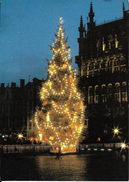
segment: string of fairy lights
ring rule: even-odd
[[[71,49],[66,45],[67,40],[65,38],[65,34],[63,28],[63,21],[61,17],[60,19],[60,24],[57,32],[56,39],[52,44],[51,49],[49,50],[53,51],[53,54],[52,59],[48,64],[49,68],[48,69],[48,79],[44,84],[41,89],[40,94],[41,101],[43,102],[43,107],[44,107],[49,103],[51,106],[51,110],[48,110],[45,116],[46,118],[45,120],[41,121],[38,116],[42,113],[42,110],[35,112],[34,120],[37,128],[39,137],[42,142],[47,142],[51,145],[57,145],[57,144],[62,146],[70,144],[74,146],[76,146],[84,124],[84,113],[85,107],[83,104],[83,99],[77,89],[76,85],[77,81],[76,74],[77,70],[71,70],[71,62],[70,53]],[[60,115],[64,115],[68,119],[68,123],[65,125],[61,123],[60,125],[55,125],[53,122],[53,118],[52,113],[55,112],[60,118]],[[44,137],[42,132],[50,129],[51,130],[53,134],[49,136],[48,136],[44,139],[45,135]],[[67,95],[67,99],[64,101],[62,98],[66,95]],[[57,82],[60,88],[57,88],[57,85],[54,83]],[[56,98],[56,102],[54,99],[51,98]]]

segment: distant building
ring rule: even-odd
[[[79,30],[79,36],[78,40],[79,46],[79,55],[75,57],[75,62],[78,64],[80,81],[79,80],[79,85],[85,94],[85,101],[87,106],[89,122],[88,124],[89,130],[89,136],[96,138],[101,137],[105,138],[110,135],[112,131],[111,128],[118,126],[122,130],[119,130],[127,136],[128,126],[128,113],[127,96],[128,74],[128,69],[129,47],[129,10],[125,11],[124,2],[123,5],[123,17],[120,19],[115,19],[114,21],[106,22],[102,24],[98,25],[94,22],[94,18],[95,14],[93,10],[92,2],[90,5],[89,20],[87,24],[87,31],[83,24],[83,19],[81,15]]]
[[[11,87],[9,87],[9,84],[6,88],[4,84],[5,83],[1,83],[0,92],[0,131],[2,134],[6,134],[17,133],[22,131],[23,133],[25,132],[28,138],[33,136],[35,131],[34,124],[33,120],[32,115],[34,112],[36,107],[40,105],[40,101],[38,93],[42,83],[45,80],[40,80],[34,77],[33,82],[28,82],[25,86],[25,80],[23,79],[20,80],[20,87],[16,87],[16,83],[11,82]]]

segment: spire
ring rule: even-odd
[[[83,27],[83,19],[81,14],[80,23],[80,27]]]
[[[123,1],[123,17],[125,17],[125,6]]]
[[[89,14],[90,22],[93,23],[94,14],[92,5],[92,1],[90,4],[90,10]]]
[[[125,10],[125,6],[123,1],[123,13]]]
[[[85,32],[85,29],[83,25],[83,19],[81,15],[80,22],[80,27],[78,29],[80,33],[80,38],[84,37],[83,36],[83,32]]]

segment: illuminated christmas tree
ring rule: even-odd
[[[83,104],[84,99],[82,98],[81,94],[78,90],[77,85],[77,79],[76,74],[77,70],[71,70],[71,64],[72,60],[70,57],[70,49],[67,45],[67,39],[65,39],[65,32],[63,29],[63,21],[60,17],[60,24],[58,27],[57,34],[55,34],[56,40],[52,44],[50,49],[53,53],[51,61],[47,60],[48,62],[48,76],[46,82],[42,86],[40,92],[40,98],[42,103],[42,107],[36,111],[34,118],[36,126],[38,130],[38,135],[41,142],[47,143],[53,146],[58,146],[62,147],[67,146],[75,146],[78,142],[83,128],[84,122],[84,115],[85,107]]]

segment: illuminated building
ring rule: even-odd
[[[127,74],[128,70],[129,38],[129,10],[125,11],[124,2],[123,5],[123,17],[119,19],[115,19],[114,21],[106,22],[102,24],[96,25],[94,18],[95,14],[93,11],[93,7],[92,2],[90,5],[89,20],[87,23],[87,31],[83,24],[83,19],[81,15],[79,30],[79,36],[78,40],[79,46],[79,55],[75,57],[75,61],[78,65],[79,71],[79,75],[80,79],[79,84],[80,88],[84,91],[85,95],[85,101],[88,109],[89,117],[89,124],[88,122],[89,130],[89,135],[93,137],[106,136],[111,133],[109,128],[113,128],[114,126],[118,126],[123,129],[121,130],[123,133],[127,133],[128,122],[127,97],[127,82],[128,78]]]

